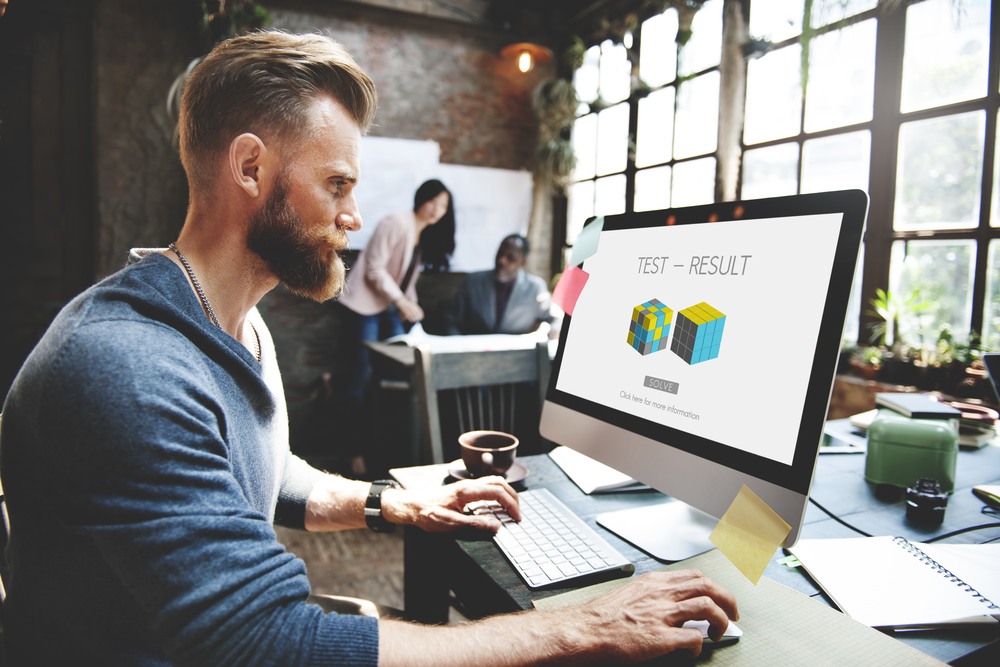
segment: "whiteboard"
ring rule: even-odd
[[[364,136],[361,147],[361,179],[355,191],[363,221],[362,230],[350,235],[352,249],[362,249],[380,219],[394,212],[412,210],[414,193],[421,183],[432,178],[440,179],[453,194],[456,223],[456,248],[451,267],[454,272],[468,272],[493,268],[497,247],[504,236],[513,233],[526,234],[531,214],[533,181],[530,172],[439,163],[440,150],[437,142]]]
[[[436,142],[374,137],[362,137],[360,161],[360,179],[354,191],[363,222],[362,229],[349,235],[351,249],[363,249],[378,221],[392,213],[412,210],[414,195],[418,186],[431,176],[425,176],[439,164],[440,147]]]

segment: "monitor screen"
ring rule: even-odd
[[[580,267],[589,275],[572,312],[565,320],[541,420],[541,434],[555,442],[576,449],[718,519],[745,484],[794,527],[785,545],[794,543],[803,513],[828,406],[867,208],[867,197],[862,191],[843,191],[606,216],[596,250]]]

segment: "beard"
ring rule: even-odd
[[[288,200],[288,179],[279,175],[274,190],[263,206],[251,217],[247,239],[248,248],[263,260],[274,276],[294,294],[322,302],[338,296],[343,288],[345,276],[344,264],[337,251],[346,244],[325,230],[310,232]]]

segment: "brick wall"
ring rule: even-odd
[[[6,304],[7,331],[25,331],[15,346],[5,333],[3,366],[6,385],[58,306],[90,283],[120,268],[130,246],[162,246],[177,237],[186,209],[186,184],[171,139],[174,124],[166,109],[167,93],[175,77],[207,47],[200,26],[200,0],[40,0],[38,15],[21,20],[10,10],[2,27],[24,37],[16,43],[9,38],[2,46],[9,62],[54,60],[53,69],[69,71],[65,63],[76,64],[75,87],[86,92],[56,116],[51,131],[33,130],[38,142],[5,142],[11,165],[32,165],[34,175],[17,201],[36,202],[35,211],[0,201],[0,212],[7,230],[38,230],[8,235],[5,274],[12,278],[30,276],[37,286],[42,269],[48,282],[61,281],[67,284],[48,293]],[[496,55],[504,37],[478,23],[399,11],[395,1],[382,8],[322,0],[265,0],[274,27],[294,31],[324,31],[342,42],[377,81],[381,105],[372,135],[435,141],[440,145],[442,163],[513,169],[526,168],[536,130],[529,100],[532,87],[552,72],[543,68],[522,77]],[[342,331],[334,304],[312,304],[278,289],[260,304],[277,341],[293,423],[294,448],[329,451],[333,424],[325,407],[315,414],[316,390],[324,374],[343,375]],[[48,93],[15,77],[5,77],[2,98],[19,100],[20,108],[60,109],[68,100],[65,77],[54,77]],[[72,11],[80,40],[61,39],[59,49],[49,48],[41,37],[53,35],[54,16]],[[93,150],[38,152],[44,138],[77,139]],[[419,290],[431,301],[446,297],[452,282],[420,284]],[[85,211],[79,224],[73,214],[42,215],[45,210]],[[43,243],[52,234],[65,241],[66,249]],[[4,106],[12,129],[20,116]],[[82,191],[88,196],[69,199],[69,191]],[[460,0],[461,6],[476,7],[472,0]]]

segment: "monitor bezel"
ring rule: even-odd
[[[606,216],[603,220],[603,234],[625,229],[802,216],[833,213],[842,213],[842,222],[828,282],[825,304],[812,361],[806,393],[799,416],[799,427],[792,461],[789,465],[666,426],[660,425],[557,389],[565,346],[572,335],[572,315],[566,314],[557,351],[552,366],[546,401],[687,453],[805,496],[808,492],[822,436],[839,355],[853,280],[865,227],[868,205],[868,195],[860,190],[839,191],[718,203],[713,204]],[[789,401],[782,397],[773,397],[774,419],[788,418]],[[656,487],[657,479],[642,479],[641,470],[638,479]],[[573,447],[573,442],[560,442],[556,433],[550,440]],[[586,259],[580,267],[586,269]]]

